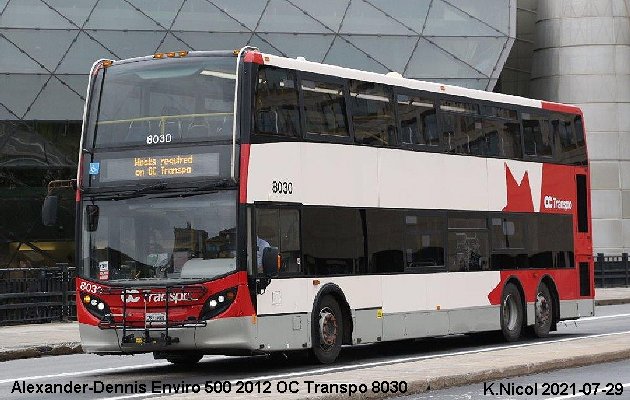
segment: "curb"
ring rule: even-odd
[[[405,396],[450,388],[495,380],[547,372],[564,369],[581,367],[591,365],[616,361],[630,359],[630,348],[620,352],[609,352],[592,355],[585,355],[559,359],[537,363],[531,363],[511,366],[506,368],[494,369],[459,375],[445,376],[408,382],[408,390],[405,394]],[[373,395],[364,398],[375,399],[387,398],[392,396]],[[336,399],[347,398],[347,396],[344,397],[332,396],[320,398]]]
[[[7,349],[0,349],[0,362],[15,360],[19,359],[36,358],[44,356],[48,356],[67,355],[83,353],[83,351],[79,342],[70,342],[68,343],[62,343],[47,345],[32,346],[19,348]]]
[[[606,299],[596,300],[595,303],[596,306],[618,305],[623,304],[630,304],[630,298],[616,298],[614,299]]]

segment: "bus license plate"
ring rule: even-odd
[[[146,313],[145,318],[146,322],[165,322],[166,320],[166,314],[164,313]]]

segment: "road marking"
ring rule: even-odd
[[[312,375],[317,375],[334,372],[339,372],[356,369],[361,369],[410,362],[464,355],[484,353],[515,348],[523,348],[547,344],[570,342],[583,339],[609,337],[630,334],[630,330],[626,331],[573,337],[529,343],[524,343],[508,345],[502,345],[479,349],[442,353],[420,356],[416,356],[364,363],[352,364],[342,366],[314,369],[298,372],[252,377],[239,378],[253,381],[272,380]],[[11,383],[15,381],[27,381],[61,377],[76,376],[81,376],[99,374],[110,372],[136,370],[151,367],[156,367],[170,365],[168,362],[162,363],[154,363],[131,366],[116,367],[97,369],[85,371],[22,377],[0,380],[0,384]],[[150,396],[155,394],[137,394],[133,395],[123,396],[113,398],[109,397],[106,399],[115,400]]]
[[[246,377],[230,381],[233,384],[239,380],[258,381],[274,380],[294,378],[311,375],[319,375],[334,372],[341,372],[349,370],[360,369],[417,361],[463,355],[483,353],[514,348],[521,348],[554,343],[570,342],[582,339],[606,337],[630,334],[630,331],[624,331],[611,333],[590,335],[578,337],[573,337],[533,343],[524,343],[520,344],[499,346],[488,348],[436,354],[423,356],[406,357],[392,360],[379,361],[341,366],[315,369],[305,371],[272,375],[266,375],[254,377]],[[149,396],[149,394],[132,394],[134,395],[121,396],[113,398],[109,397],[100,400],[122,400]],[[163,393],[160,395],[168,395],[171,393]]]
[[[586,394],[581,393],[577,393],[575,394],[562,396],[558,397],[554,397],[545,399],[546,400],[561,400],[573,398],[582,397],[586,396]],[[624,383],[626,384],[622,384],[623,388],[628,388],[630,387],[630,383]],[[604,395],[604,393],[600,392],[597,393],[600,394]],[[589,395],[592,396],[592,395],[593,394]]]
[[[70,372],[54,374],[34,376],[6,379],[0,380],[0,384],[11,383],[15,381],[22,381],[37,380],[60,377],[73,376],[81,376],[93,374],[97,374],[120,371],[124,371],[140,369],[151,367],[171,365],[167,362],[156,362],[156,363],[117,367],[97,369],[75,372]]]
[[[583,317],[577,320],[573,320],[576,322],[585,322],[604,319],[621,318],[630,317],[630,313],[626,314],[622,314],[608,315],[601,316],[587,317]],[[572,322],[570,321],[561,321],[564,322]]]

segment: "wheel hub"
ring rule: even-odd
[[[536,319],[537,324],[541,325],[545,325],[549,321],[550,317],[550,310],[549,303],[546,297],[542,293],[538,293],[537,296],[535,305]]]
[[[337,341],[337,333],[338,327],[337,320],[334,314],[329,308],[325,308],[320,311],[319,325],[320,333],[320,341],[323,348],[329,348],[334,346]]]

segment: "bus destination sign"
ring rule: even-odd
[[[99,168],[98,179],[101,183],[116,181],[123,181],[134,180],[179,178],[219,176],[219,153],[204,153],[202,154],[189,154],[167,155],[133,157],[121,159],[101,159]]]

